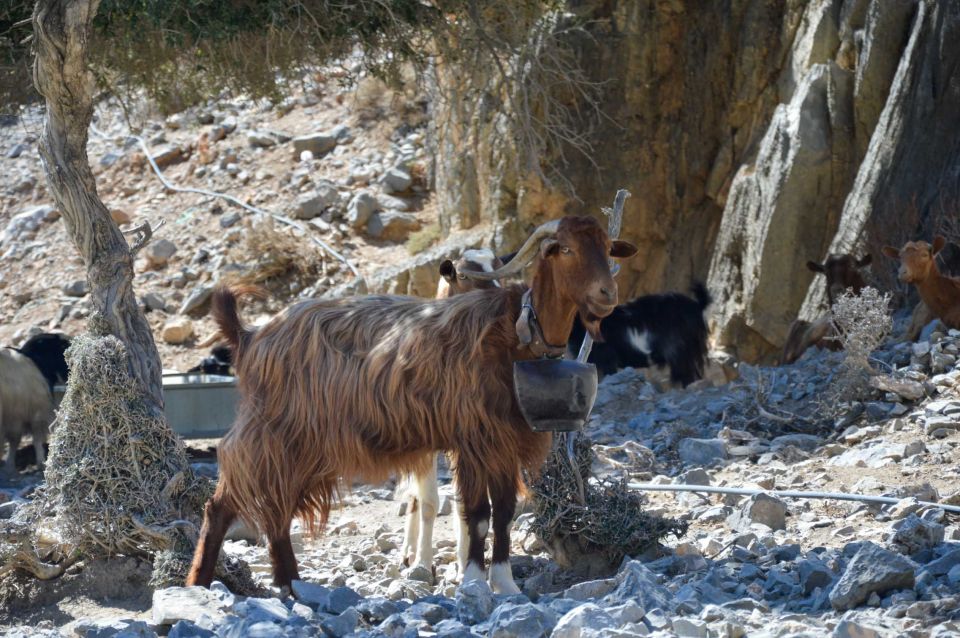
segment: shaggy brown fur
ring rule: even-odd
[[[423,472],[432,451],[449,451],[454,457],[460,494],[472,523],[490,518],[488,494],[494,502],[494,555],[507,556],[509,545],[508,527],[521,483],[521,468],[536,473],[550,447],[550,434],[532,432],[520,413],[512,392],[512,361],[532,357],[527,348],[520,348],[515,328],[524,286],[478,290],[438,301],[391,296],[372,296],[333,301],[311,300],[292,305],[255,332],[243,327],[237,311],[235,293],[219,289],[213,297],[214,318],[233,347],[241,399],[236,421],[219,448],[220,482],[209,503],[188,584],[209,585],[226,526],[238,515],[268,534],[276,584],[287,587],[298,575],[288,532],[291,519],[299,516],[315,530],[323,527],[341,486],[355,480],[382,481],[393,471]],[[545,337],[564,343],[577,310],[592,333],[616,303],[616,286],[607,268],[606,255],[630,256],[636,249],[622,241],[613,245],[593,218],[565,218],[555,239],[544,240],[532,287]],[[483,535],[471,535],[471,559],[483,566]]]

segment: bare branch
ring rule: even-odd
[[[140,250],[149,242],[153,235],[154,229],[148,221],[132,229],[121,232],[125,235],[137,235],[134,245],[130,249],[131,254],[134,258]],[[161,219],[156,228],[158,229],[164,225],[167,220]]]

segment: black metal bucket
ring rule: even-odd
[[[595,365],[565,359],[537,359],[514,362],[514,389],[521,412],[532,429],[536,431],[572,431],[581,429],[588,419],[597,395],[598,376]]]

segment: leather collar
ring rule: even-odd
[[[520,342],[521,347],[528,347],[536,357],[557,358],[562,358],[567,350],[567,345],[553,345],[546,342],[532,304],[532,290],[528,289],[524,293],[521,300],[521,310],[520,315],[515,325],[516,333]]]

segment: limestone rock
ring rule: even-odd
[[[678,453],[682,461],[688,465],[703,466],[710,466],[728,458],[725,442],[720,439],[707,439],[685,438],[678,443]]]
[[[235,597],[223,588],[209,588],[195,586],[193,587],[173,587],[157,590],[153,592],[152,619],[155,625],[171,625],[181,620],[188,620],[196,623],[201,616],[206,615],[216,620],[224,617],[225,613],[231,611],[235,604]]]
[[[193,335],[193,324],[190,319],[183,317],[175,317],[168,320],[164,325],[162,329],[161,336],[165,342],[174,345],[179,345],[190,339]]]
[[[834,609],[841,611],[853,608],[865,601],[873,593],[882,594],[890,590],[914,587],[915,564],[901,555],[882,548],[870,542],[865,542],[850,562],[830,593],[830,602]]]
[[[144,252],[150,268],[161,268],[167,265],[170,259],[177,251],[176,245],[171,241],[164,238],[152,240],[147,246]]]
[[[457,618],[466,625],[473,625],[484,621],[488,619],[494,608],[493,592],[485,581],[473,580],[460,585],[456,592],[456,602]]]
[[[412,179],[408,171],[404,169],[395,167],[390,169],[384,173],[380,180],[381,185],[387,193],[396,193],[403,192],[409,189],[412,184]]]
[[[753,523],[764,525],[773,530],[786,529],[785,517],[787,508],[783,500],[769,494],[761,493],[750,497],[745,503],[726,520],[734,531],[747,531]]]
[[[380,209],[380,205],[373,193],[367,190],[361,190],[351,199],[348,205],[346,221],[355,229],[362,229],[368,222],[370,218],[376,211]]]
[[[338,140],[338,132],[336,130],[328,132],[319,132],[308,135],[293,138],[294,156],[299,158],[301,153],[305,151],[311,152],[314,157],[321,157],[336,147]]]
[[[418,219],[413,214],[381,211],[372,214],[367,224],[367,234],[374,238],[392,241],[402,241],[412,232],[420,229],[421,225]]]
[[[923,550],[932,548],[943,542],[945,529],[943,525],[935,522],[923,520],[915,514],[911,514],[895,524],[895,533],[892,539],[892,544],[904,554],[911,555]]]

